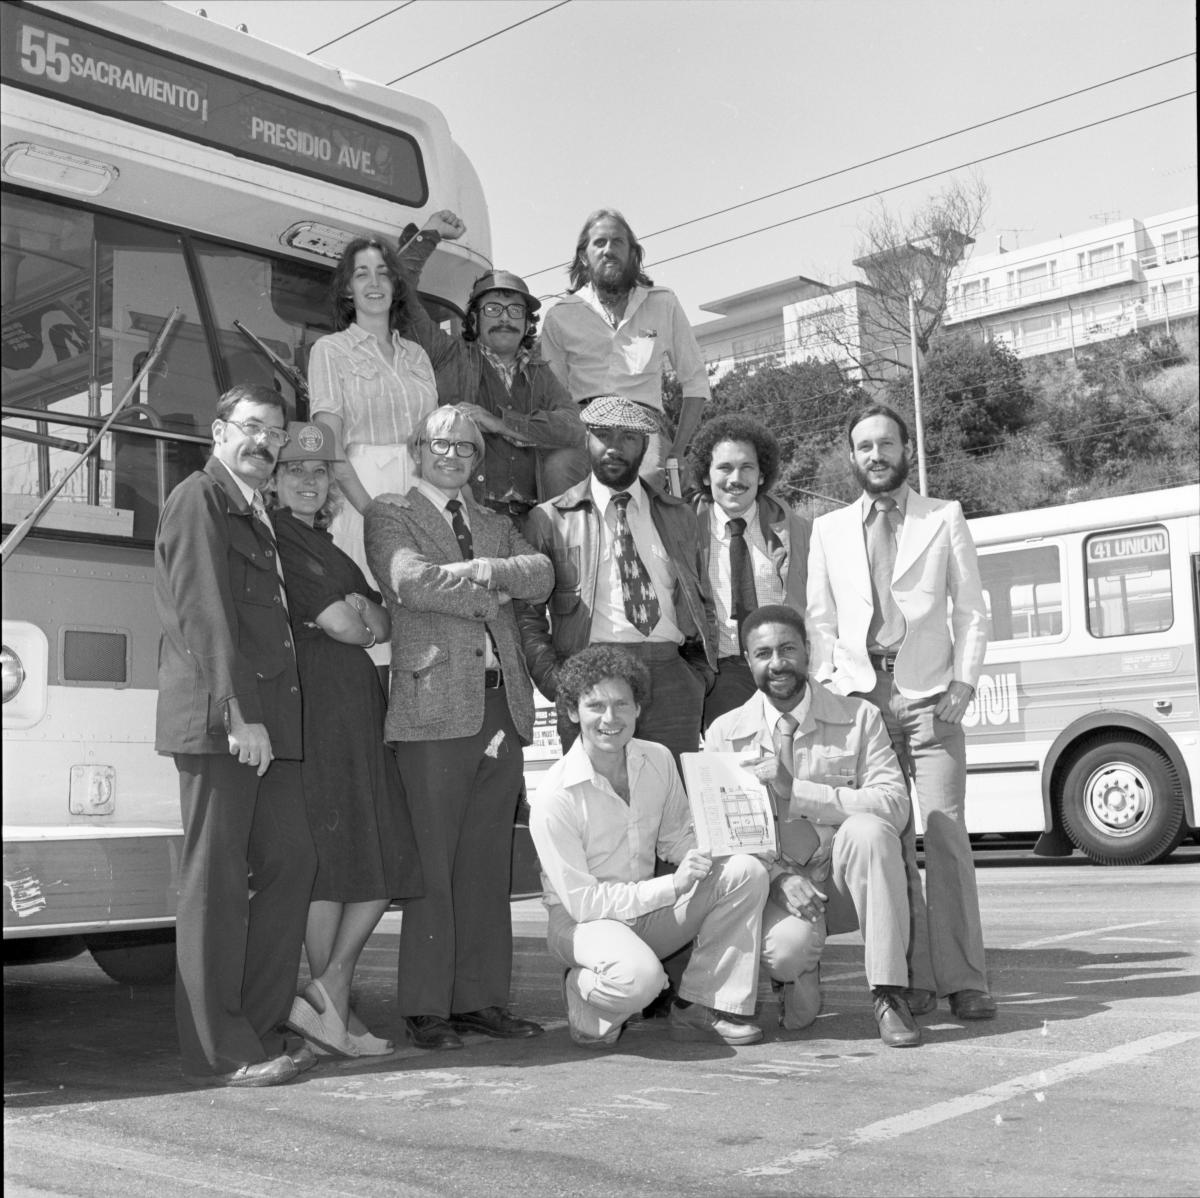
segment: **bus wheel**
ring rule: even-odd
[[[1177,773],[1168,759],[1147,741],[1114,736],[1092,741],[1075,759],[1066,774],[1062,790],[1061,811],[1064,827],[1072,843],[1094,862],[1104,865],[1138,865],[1156,862],[1168,856],[1179,843],[1185,830],[1182,791]]]
[[[97,964],[111,979],[123,985],[160,985],[173,981],[175,973],[175,940],[173,928],[148,932],[90,936],[86,938],[87,947]]]

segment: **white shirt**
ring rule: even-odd
[[[647,638],[628,620],[624,604],[618,559],[614,551],[617,512],[611,497],[618,492],[600,483],[593,473],[590,477],[591,498],[599,516],[601,540],[597,558],[597,584],[590,637],[593,642],[682,644],[685,638],[675,622],[674,594],[675,570],[667,555],[650,513],[648,496],[637,479],[625,490],[631,495],[626,514],[635,547],[647,571],[659,601],[660,619]]]
[[[709,574],[717,614],[719,638],[718,657],[740,656],[742,650],[738,639],[737,622],[733,615],[730,545],[732,534],[728,526],[731,516],[715,502],[711,505],[709,525]],[[760,527],[757,501],[740,517],[746,521],[744,538],[748,546],[759,606],[786,603],[786,593]]]

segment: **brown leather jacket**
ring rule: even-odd
[[[527,518],[526,536],[533,548],[549,557],[555,568],[555,586],[546,604],[515,604],[526,660],[535,685],[548,698],[556,698],[555,676],[558,665],[589,644],[598,575],[599,516],[590,497],[590,476],[557,497],[533,509]],[[650,500],[651,517],[677,575],[673,597],[677,624],[686,638],[680,653],[710,682],[717,665],[716,617],[706,573],[702,570],[696,516],[688,503],[640,480]]]

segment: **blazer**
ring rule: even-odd
[[[940,694],[954,680],[976,686],[987,646],[987,619],[975,548],[959,502],[927,498],[910,489],[898,544],[891,591],[906,622],[906,634],[895,659],[895,687],[909,699]],[[860,504],[857,500],[846,507],[820,517],[814,522],[808,574],[808,624],[811,642],[813,676],[839,693],[868,692],[875,686],[875,672],[868,658],[866,640],[873,613],[872,589]]]
[[[811,534],[811,522],[805,517],[793,511],[790,506],[767,492],[760,492],[757,497],[759,525],[780,582],[784,588],[786,603],[803,613],[806,605],[807,573]],[[711,536],[709,522],[714,501],[701,493],[695,500],[699,526],[698,531],[703,569],[708,577]]]
[[[553,700],[556,696],[555,674],[559,664],[591,643],[591,629],[599,569],[600,517],[592,502],[589,476],[556,498],[531,509],[525,529],[533,547],[553,560],[554,582],[548,605],[524,603],[517,606],[523,644],[533,679],[543,695]],[[681,653],[702,672],[717,670],[717,637],[715,612],[706,572],[701,569],[696,516],[688,504],[640,480],[649,499],[651,519],[677,575],[674,591],[675,622],[686,639]]]
[[[496,592],[503,589],[513,600],[543,601],[553,587],[553,566],[517,533],[511,519],[481,507],[466,495],[474,554],[490,563],[490,588],[466,579],[454,578],[440,567],[463,560],[454,532],[442,513],[416,486],[408,492],[409,508],[374,500],[364,512],[364,537],[368,561],[383,593],[391,616],[391,684],[384,736],[391,742],[458,738],[474,735],[484,725],[486,632],[490,632],[499,655],[507,700],[514,724],[524,744],[532,740],[534,709],[531,681],[521,649],[512,602],[501,604]]]
[[[225,467],[211,458],[202,472],[193,473],[172,492],[163,507],[155,543],[155,602],[162,628],[159,655],[156,749],[162,753],[227,754],[227,704],[236,698],[244,721],[266,725],[275,757],[298,760],[302,755],[301,698],[291,631],[280,593],[274,541],[256,518]]]

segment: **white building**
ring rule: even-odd
[[[949,331],[977,332],[988,340],[1004,341],[1021,357],[1080,348],[1096,341],[1155,326],[1167,331],[1171,320],[1197,315],[1197,206],[1193,206],[1144,219],[1130,218],[1033,246],[974,257],[952,275],[949,302],[942,325]]]

